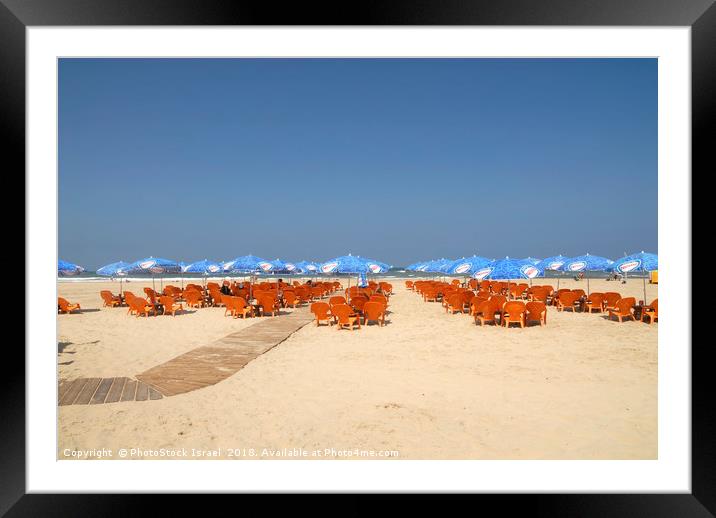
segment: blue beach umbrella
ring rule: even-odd
[[[612,270],[622,273],[627,273],[633,271],[639,271],[646,272],[658,270],[658,255],[642,251],[616,260],[611,266]]]
[[[419,270],[427,273],[446,273],[448,267],[455,261],[448,259],[442,258],[435,260],[429,261]]]
[[[473,256],[456,260],[451,263],[448,268],[447,273],[463,275],[470,275],[479,270],[489,265],[493,261],[487,258],[474,255]]]
[[[472,276],[478,280],[491,279],[501,280],[520,279],[532,279],[537,277],[544,276],[544,271],[529,261],[521,259],[512,259],[506,257],[503,259],[495,261],[475,272]]]
[[[58,276],[64,277],[65,276],[72,276],[77,275],[85,271],[84,268],[76,264],[61,260],[58,260]]]
[[[367,263],[368,267],[368,272],[366,273],[371,273],[375,274],[380,273],[384,273],[388,271],[393,266],[387,263],[370,258],[362,258],[358,257]]]
[[[250,255],[246,255],[234,259],[223,264],[223,268],[224,272],[239,273],[255,273],[261,270],[260,263],[266,263],[266,260],[256,256]]]
[[[96,271],[97,275],[108,277],[119,277],[120,281],[120,298],[122,294],[122,284],[123,278],[127,273],[123,270],[131,265],[130,264],[122,261],[117,262],[113,263],[103,266]]]
[[[544,259],[537,264],[537,267],[545,271],[547,270],[552,271],[560,271],[561,267],[569,260],[569,258],[560,254],[558,255],[549,257]],[[558,277],[558,285],[557,289],[559,289],[560,277]]]
[[[325,274],[338,273],[352,274],[367,273],[381,273],[387,270],[385,263],[374,262],[371,260],[367,260],[358,256],[354,256],[350,255],[333,258],[321,264],[320,268],[320,272]]]
[[[342,256],[331,259],[321,264],[320,268],[320,272],[324,274],[356,274],[381,273],[388,270],[376,262],[372,262],[360,257],[349,254],[346,256]],[[350,287],[350,279],[349,281],[349,289]]]
[[[150,257],[133,262],[126,268],[122,269],[123,272],[128,274],[133,273],[148,273],[152,275],[152,280],[153,288],[154,290],[154,276],[158,274],[171,273],[181,273],[181,266],[177,262],[161,258],[155,258],[150,256]],[[162,279],[160,277],[160,284],[162,283]]]
[[[537,265],[539,268],[544,270],[559,271],[562,266],[569,260],[569,258],[560,254],[561,255],[552,256],[544,259],[540,261]]]
[[[560,268],[561,271],[571,272],[598,271],[606,271],[612,265],[613,261],[604,257],[592,255],[588,253],[585,255],[574,257],[566,261]],[[589,295],[589,277],[587,277],[587,295]]]
[[[206,277],[213,274],[219,274],[223,272],[223,265],[220,263],[205,259],[204,260],[182,265],[182,273],[198,273],[204,276],[204,282],[206,282]],[[183,276],[182,278],[182,289],[183,287]]]
[[[618,260],[611,264],[610,268],[615,271],[626,274],[633,271],[640,271],[644,273],[652,271],[658,270],[658,255],[641,251],[641,252],[629,255]],[[643,276],[644,302],[646,304],[646,275]]]
[[[417,262],[412,264],[407,267],[406,268],[406,269],[411,271],[422,272],[427,266],[430,261],[420,261],[422,262]]]
[[[521,260],[526,261],[531,263],[535,265],[537,265],[543,260],[530,257],[528,257]]]
[[[296,271],[297,273],[310,274],[317,274],[320,268],[320,264],[315,262],[305,260],[295,263]]]
[[[258,266],[261,271],[265,273],[289,273],[293,272],[296,268],[295,264],[293,263],[281,261],[278,257],[276,260],[270,261],[262,261],[258,263]]]

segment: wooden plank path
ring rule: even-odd
[[[116,402],[153,400],[188,392],[215,384],[233,375],[252,360],[276,346],[314,319],[307,307],[294,309],[291,313],[275,317],[263,317],[256,323],[207,345],[192,350],[135,376],[136,380],[124,377],[106,378],[81,378],[69,381],[62,381],[59,387],[58,404],[62,406],[111,403]]]

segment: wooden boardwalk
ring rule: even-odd
[[[188,392],[218,383],[234,374],[252,360],[276,346],[313,319],[312,313],[305,307],[277,317],[264,317],[254,324],[222,338],[211,344],[197,348],[137,375],[133,379],[124,377],[112,378],[81,378],[60,383],[58,405],[74,405],[97,404],[127,401],[153,400]]]

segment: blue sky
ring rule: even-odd
[[[640,250],[657,252],[657,60],[647,59],[61,59],[59,67],[59,256],[92,270],[106,263],[151,256],[190,261],[204,259],[224,260],[251,253],[268,259],[321,260],[351,252],[402,266],[421,259],[478,254],[491,257],[599,254],[613,258]]]

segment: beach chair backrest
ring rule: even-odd
[[[385,311],[385,305],[378,301],[370,301],[365,304],[363,309],[365,318],[372,320],[377,320],[381,318]]]
[[[315,302],[310,305],[310,310],[317,318],[322,319],[327,319],[329,314],[330,308],[329,304],[325,302]]]
[[[111,291],[105,290],[101,290],[100,293],[101,297],[107,306],[108,305],[112,305],[114,302],[114,297]]]
[[[514,319],[520,315],[522,315],[526,310],[526,306],[524,302],[520,301],[509,301],[504,304],[503,309],[506,313],[508,313],[511,319]]]
[[[489,300],[498,306],[500,310],[501,310],[505,303],[506,303],[507,299],[504,295],[492,295]]]
[[[606,304],[606,306],[611,308],[615,307],[616,303],[621,297],[620,293],[614,292],[606,292],[604,295],[604,300]]]
[[[331,296],[329,300],[329,305],[344,304],[346,304],[346,300],[345,297],[341,296]]]
[[[354,314],[353,309],[349,306],[345,304],[337,304],[331,308],[331,312],[337,318],[339,323],[343,324],[345,323],[349,323],[348,317]]]
[[[627,298],[622,298],[617,301],[616,306],[619,313],[623,314],[627,314],[631,312],[632,308],[636,304],[636,299],[633,297],[625,297]]]
[[[545,304],[543,302],[535,301],[530,301],[525,305],[526,313],[526,319],[530,321],[535,320],[541,320],[546,314],[547,309]]]

